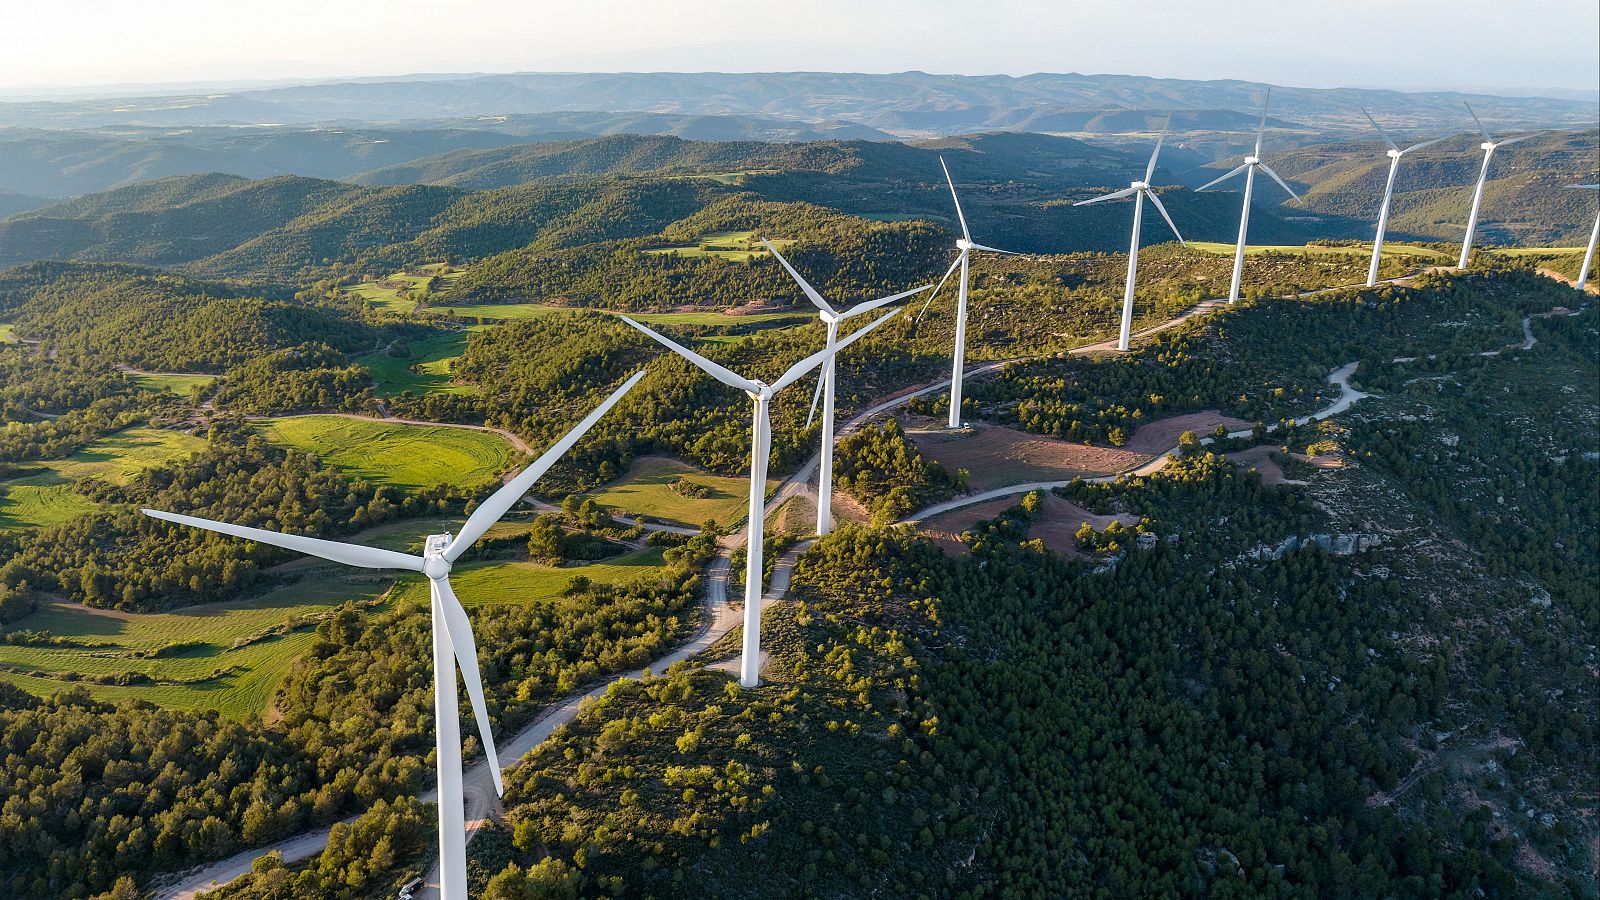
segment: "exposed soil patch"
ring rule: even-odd
[[[1077,476],[1088,477],[1120,473],[1136,467],[1149,457],[1125,449],[1102,447],[1047,438],[996,425],[982,425],[969,431],[955,432],[932,431],[908,433],[920,451],[952,472],[962,468],[969,470],[969,490],[976,492],[1032,481],[1065,481]]]
[[[1136,428],[1132,437],[1124,448],[1137,453],[1152,454],[1162,453],[1176,446],[1179,436],[1185,431],[1190,431],[1201,437],[1208,436],[1219,424],[1226,426],[1230,432],[1250,429],[1254,424],[1232,417],[1226,416],[1215,410],[1205,410],[1197,412],[1151,421]]]
[[[1255,468],[1260,476],[1262,483],[1273,485],[1291,483],[1279,463],[1270,456],[1278,448],[1270,445],[1251,447],[1246,450],[1226,454],[1226,458],[1247,468]],[[1303,484],[1304,482],[1296,481],[1292,483]]]
[[[928,537],[949,556],[963,556],[969,549],[959,539],[960,534],[979,521],[992,518],[1020,502],[1020,496],[1000,498],[959,508],[931,518],[920,523],[919,532]]]
[[[1128,514],[1099,515],[1051,492],[1045,496],[1044,502],[1029,531],[1030,538],[1040,539],[1048,549],[1072,556],[1083,556],[1076,544],[1076,533],[1083,523],[1087,522],[1097,530],[1102,530],[1115,521],[1130,527],[1138,523],[1138,518]]]
[[[858,524],[866,524],[871,522],[871,516],[868,510],[854,497],[844,492],[835,490],[833,494],[833,501],[832,510],[835,523],[848,522]]]

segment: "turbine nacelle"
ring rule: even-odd
[[[1395,149],[1390,149],[1385,152],[1387,156],[1393,159],[1399,159],[1402,155],[1402,151]]]
[[[1256,156],[1246,156],[1244,159],[1244,165],[1257,165],[1261,163],[1261,159]]]
[[[976,244],[965,237],[956,239],[956,246],[959,250],[966,251],[970,251],[976,248]]]
[[[1136,190],[1149,190],[1150,186],[1148,182],[1142,181],[1135,181],[1130,183],[1130,188]]]
[[[1491,151],[1497,148],[1498,144],[1490,141],[1486,141],[1480,144],[1480,149],[1487,151]]]

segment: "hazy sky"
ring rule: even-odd
[[[517,70],[922,71],[969,74],[1054,72],[1121,73],[1190,78],[1238,78],[1308,86],[1440,86],[1595,89],[1600,81],[1600,4],[1593,0],[1249,0],[1206,3],[1189,0],[921,0],[811,0],[762,3],[664,0],[274,0],[0,0],[5,9],[0,37],[0,91],[56,86]]]

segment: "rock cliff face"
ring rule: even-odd
[[[1275,546],[1262,544],[1244,553],[1243,558],[1276,560],[1289,552],[1304,546],[1314,544],[1337,556],[1346,556],[1382,545],[1383,539],[1381,535],[1364,532],[1291,535]]]

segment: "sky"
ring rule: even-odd
[[[55,0],[5,0],[5,27],[0,30],[0,94],[13,97],[60,87],[331,78],[434,72],[583,71],[921,71],[969,75],[1044,72],[1114,73],[1183,78],[1236,78],[1310,87],[1358,87],[1596,90],[1600,85],[1600,3],[1587,0],[1237,0],[1201,4],[1188,0],[825,0],[741,3],[669,0],[451,0]]]

